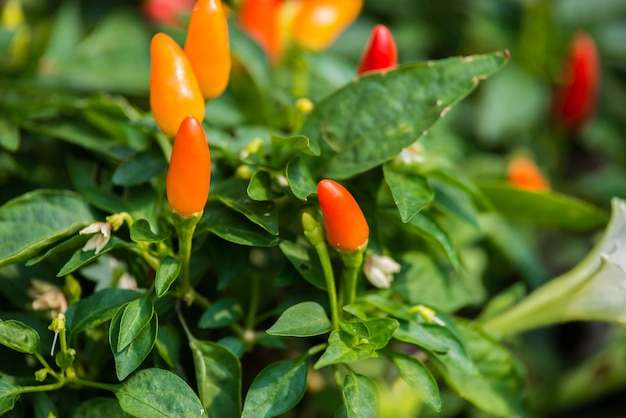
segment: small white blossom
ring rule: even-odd
[[[404,148],[396,158],[400,162],[405,164],[422,163],[426,161],[424,154],[425,150],[422,144],[417,141],[408,147]]]
[[[370,282],[373,285],[378,288],[389,288],[394,278],[393,275],[399,272],[401,267],[393,258],[385,255],[382,256],[374,253],[370,253],[366,257],[363,267],[363,271],[366,277]]]
[[[107,244],[111,237],[112,225],[110,222],[95,222],[79,231],[79,235],[92,234],[96,234],[86,242],[82,249],[85,252],[95,250],[95,254],[98,254]]]
[[[31,305],[34,310],[50,310],[53,317],[66,311],[68,307],[68,303],[64,293],[60,288],[46,281],[35,279],[31,280],[32,287],[27,290],[27,294],[33,301]]]

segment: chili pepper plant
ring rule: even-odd
[[[448,138],[469,138],[475,96],[517,60],[515,54],[504,48],[433,59],[407,60],[390,27],[358,17],[364,6],[361,0],[324,1],[200,0],[168,15],[166,1],[94,18],[86,2],[63,1],[46,29],[31,24],[42,17],[19,0],[10,0],[3,6],[2,73],[0,92],[0,413],[13,417],[323,417],[542,416],[559,402],[565,407],[589,386],[569,386],[570,392],[538,391],[537,364],[526,336],[572,320],[626,324],[625,258],[626,202],[618,198],[599,200],[561,191],[555,167],[522,151],[505,175],[476,177],[476,160],[492,151],[475,149],[471,165]],[[575,65],[574,76],[590,77],[558,97],[560,109],[567,109],[570,95],[584,110],[570,116],[578,129],[597,103],[597,60],[592,37],[578,34],[574,56],[592,56],[594,61]],[[578,232],[584,249],[550,280],[537,252],[536,227]],[[342,33],[356,20],[372,34],[351,43],[351,59],[341,56]],[[138,11],[149,10],[155,21],[143,19]]]

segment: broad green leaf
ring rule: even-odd
[[[17,151],[20,145],[20,135],[18,127],[9,120],[2,118],[0,120],[0,146],[8,151],[13,152]]]
[[[176,365],[179,360],[180,348],[180,336],[178,330],[175,325],[171,324],[159,326],[157,335],[157,339],[155,342],[155,347],[158,353],[172,370],[175,369]]]
[[[392,299],[390,292],[379,291],[375,293],[370,293],[360,296],[358,300],[373,306],[383,312],[393,316],[398,319],[402,319],[407,320],[411,319],[411,314],[409,312],[410,307],[402,303]]]
[[[451,106],[469,94],[477,86],[479,81],[488,77],[499,70],[509,59],[507,50],[490,54],[451,58],[402,66],[394,70],[382,73],[374,73],[364,76],[336,91],[319,103],[308,117],[300,133],[313,141],[321,143],[322,159],[327,165],[324,170],[325,176],[342,179],[353,176],[381,164],[398,154],[401,150],[414,142],[449,110]]]
[[[117,399],[113,398],[95,397],[97,398],[92,398],[80,404],[72,416],[72,418],[110,418],[114,417],[125,418],[132,418],[132,416],[125,413],[121,408]]]
[[[142,294],[137,291],[125,289],[108,288],[97,292],[71,305],[66,312],[66,326],[69,333],[78,333],[88,329],[93,328],[107,321],[112,318],[121,306],[135,299],[139,298]]]
[[[73,272],[82,267],[90,263],[102,255],[107,253],[113,250],[122,248],[127,249],[136,249],[136,244],[124,241],[114,236],[112,236],[104,248],[96,255],[94,250],[84,251],[79,248],[65,264],[57,274],[57,277],[62,277]]]
[[[242,214],[254,223],[260,226],[272,235],[278,235],[278,225],[276,209],[274,203],[270,201],[259,202],[251,200],[246,191],[248,184],[246,180],[233,178],[218,183],[211,188],[211,196],[217,198],[225,205]]]
[[[137,242],[142,242],[155,243],[162,242],[170,236],[170,231],[163,231],[159,233],[154,233],[151,228],[147,220],[143,219],[139,219],[132,223],[130,230],[130,237],[132,241]]]
[[[362,341],[358,338],[344,331],[336,330],[330,334],[329,340],[329,344],[325,351],[318,361],[314,364],[314,369],[318,370],[328,365],[342,363],[349,363],[363,360],[376,355],[375,353],[376,347],[374,344],[366,340]]]
[[[392,337],[399,324],[398,321],[392,318],[375,318],[369,320],[364,323],[368,330],[371,336],[368,342],[374,344],[376,350],[386,347],[389,341]]]
[[[130,343],[134,341],[143,330],[150,322],[154,313],[154,307],[148,292],[143,297],[134,300],[130,302],[123,308],[123,312],[121,317],[117,345],[115,350],[119,352],[126,348]]]
[[[247,193],[250,198],[256,201],[268,201],[276,199],[282,196],[283,194],[275,190],[272,186],[272,181],[270,175],[267,171],[259,170],[253,174],[247,187]]]
[[[158,297],[162,297],[167,292],[171,285],[179,275],[181,268],[181,263],[175,258],[168,255],[161,262],[157,270],[155,280],[155,291]]]
[[[447,383],[462,397],[478,408],[494,416],[507,417],[512,417],[528,416],[524,406],[524,383],[521,369],[516,359],[512,356],[510,351],[478,330],[468,325],[457,324],[464,340],[470,356],[476,364],[479,374],[473,374],[445,363],[437,363]]]
[[[119,346],[119,337],[121,330],[122,320],[125,309],[121,308],[115,315],[111,321],[109,332],[109,343],[112,350],[115,363],[116,374],[119,380],[123,380],[140,366],[143,361],[151,351],[157,337],[158,323],[157,315],[152,315],[149,324],[145,326],[127,346],[121,350],[114,349]]]
[[[402,222],[407,223],[416,214],[427,206],[434,199],[434,194],[425,177],[398,164],[389,162],[382,165],[385,181],[391,190],[394,201],[399,210]]]
[[[287,137],[283,137],[276,135],[271,135],[271,144],[273,151],[272,157],[277,161],[280,161],[279,155],[284,148],[285,148],[289,151],[298,151],[308,155],[319,156],[320,154],[320,149],[318,144],[309,140],[306,136],[298,135]],[[287,152],[287,156],[291,154],[291,152]]]
[[[241,366],[238,358],[228,349],[214,342],[191,339],[190,346],[193,356],[198,390],[201,401],[205,409],[206,417],[236,417],[241,416]]]
[[[77,234],[59,243],[54,245],[45,251],[34,257],[26,261],[25,265],[30,266],[34,265],[51,256],[66,251],[75,250],[80,247],[82,247],[88,238]]]
[[[279,241],[277,237],[258,227],[239,214],[221,205],[209,203],[204,212],[204,216],[197,228],[197,233],[208,231],[218,236],[223,239],[237,244],[249,246],[268,247],[277,245]]]
[[[187,383],[175,374],[166,370],[151,368],[136,373],[130,378],[116,387],[114,393],[118,400],[123,411],[137,418],[169,418],[192,417],[202,417],[204,413],[201,403],[197,396]]]
[[[285,256],[302,276],[307,281],[316,287],[325,290],[326,287],[323,270],[317,254],[313,248],[304,246],[285,240],[281,240],[279,247]]]
[[[22,353],[33,354],[33,355],[41,353],[40,340],[39,334],[34,329],[19,321],[15,320],[10,320],[4,321],[0,320],[0,344]]]
[[[227,326],[239,320],[243,315],[243,311],[239,303],[235,299],[229,298],[222,298],[211,304],[205,311],[200,318],[198,324],[199,328],[218,328]]]
[[[168,166],[167,162],[162,157],[149,153],[140,153],[132,159],[121,164],[117,168],[113,174],[112,179],[113,184],[124,186],[132,186],[148,182],[154,177],[164,172]]]
[[[266,332],[271,335],[283,336],[306,337],[320,335],[325,333],[331,330],[332,326],[323,307],[315,302],[303,302],[289,307]]]
[[[8,411],[12,410],[21,392],[21,388],[11,383],[4,377],[0,374],[0,415],[2,415]]]
[[[286,175],[289,185],[295,197],[301,200],[306,201],[310,195],[315,194],[317,189],[317,183],[308,165],[304,159],[300,158],[296,158],[287,164]]]
[[[421,324],[415,321],[403,321],[395,331],[393,336],[395,339],[421,347],[428,351],[436,353],[446,353],[449,349],[451,345],[448,340],[445,334],[443,336],[436,334],[430,333],[429,330],[432,326],[425,324]]]
[[[430,334],[440,341],[444,341],[448,348],[444,353],[438,352],[431,352],[437,359],[447,367],[462,371],[465,374],[469,376],[477,376],[479,372],[464,344],[447,326],[445,327],[429,325],[424,325]]]
[[[433,187],[436,198],[433,203],[433,207],[450,217],[464,222],[476,229],[480,228],[478,224],[476,208],[471,195],[464,191],[448,185],[433,181]]]
[[[487,196],[493,204],[494,208],[505,217],[513,221],[528,223],[542,227],[554,227],[577,231],[588,231],[604,226],[609,218],[608,213],[586,202],[552,191],[530,191],[517,188],[503,182],[495,181],[484,181],[476,183]]]
[[[436,221],[423,213],[419,213],[414,216],[411,219],[407,224],[410,230],[433,243],[443,251],[454,268],[457,269],[460,267],[460,261],[458,253],[448,234],[446,233]]]
[[[437,383],[427,367],[419,360],[415,357],[403,354],[396,353],[386,350],[385,354],[389,356],[398,369],[403,379],[416,391],[423,402],[437,412],[441,411],[441,400]]]
[[[377,418],[379,408],[378,403],[379,399],[378,389],[376,383],[371,379],[366,376],[358,374],[350,373],[345,377],[342,389],[342,394],[348,418]]]
[[[76,233],[79,229],[92,221],[93,217],[88,207],[78,194],[70,191],[56,190],[36,190],[15,198],[0,207],[0,266],[16,263],[32,257],[47,246],[64,237]]]
[[[242,418],[253,418],[274,417],[290,410],[299,402],[305,393],[309,359],[308,354],[293,360],[284,360],[272,363],[261,371],[254,380],[245,399]]]

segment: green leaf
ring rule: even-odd
[[[158,297],[162,297],[167,292],[171,285],[178,277],[181,269],[181,263],[175,258],[168,255],[161,262],[157,270],[155,280],[155,291]]]
[[[272,363],[261,371],[254,380],[247,394],[244,404],[242,418],[254,418],[273,417],[290,410],[299,402],[305,393],[308,369],[309,356],[305,355],[293,360],[284,360]]]
[[[14,152],[18,150],[20,145],[20,137],[19,128],[8,119],[0,118],[0,146],[10,152]]]
[[[389,356],[398,369],[403,379],[415,390],[422,401],[438,413],[441,409],[441,400],[437,383],[427,367],[419,360],[415,357],[388,351],[384,353]]]
[[[40,340],[40,336],[34,329],[19,321],[15,320],[10,320],[4,321],[0,320],[0,344],[18,352],[36,355],[41,353]]]
[[[428,351],[436,353],[446,353],[449,349],[451,345],[448,340],[448,335],[445,334],[441,335],[428,332],[434,326],[426,324],[421,324],[415,321],[402,321],[393,336],[395,339],[421,347]]]
[[[310,195],[315,194],[317,190],[317,183],[306,161],[301,158],[297,158],[287,163],[286,176],[289,185],[295,197],[301,200],[306,201]]]
[[[276,209],[274,203],[270,201],[259,202],[251,200],[246,192],[248,183],[246,180],[233,178],[220,182],[211,188],[211,195],[217,198],[225,205],[247,217],[251,221],[260,226],[272,235],[278,235],[278,225]]]
[[[179,359],[180,349],[180,336],[175,325],[169,324],[160,326],[157,335],[157,339],[155,342],[155,347],[158,353],[172,370],[174,370]]]
[[[121,164],[114,172],[112,178],[113,184],[123,186],[133,186],[148,182],[154,177],[164,172],[168,166],[167,162],[162,157],[147,153],[140,153],[132,159]]]
[[[197,396],[187,383],[175,374],[161,369],[152,368],[139,371],[126,381],[116,387],[114,393],[118,400],[122,409],[127,413],[138,418],[169,418],[192,417],[203,417],[203,407]]]
[[[2,415],[8,411],[12,410],[21,392],[21,388],[9,382],[4,376],[0,375],[0,415]]]
[[[197,233],[208,231],[218,236],[223,239],[237,244],[249,246],[268,247],[277,245],[279,241],[277,237],[256,226],[235,212],[221,205],[209,203],[204,212],[204,216],[197,228]]]
[[[285,240],[281,240],[279,247],[285,256],[302,276],[307,282],[320,289],[325,290],[326,287],[323,270],[316,251],[311,247],[307,247]]]
[[[112,318],[121,306],[135,299],[139,298],[142,294],[134,290],[109,288],[97,292],[71,305],[66,312],[66,327],[69,333],[78,333],[97,326],[107,321]]]
[[[440,341],[444,341],[448,348],[444,353],[438,352],[431,352],[438,360],[444,364],[462,372],[469,376],[476,376],[480,373],[467,351],[465,346],[461,340],[447,327],[424,325],[430,334]]]
[[[112,350],[115,362],[116,375],[120,381],[125,379],[131,373],[138,368],[151,351],[157,337],[158,323],[157,315],[152,315],[149,324],[145,326],[127,346],[121,350],[114,349],[120,346],[119,341],[119,336],[123,329],[121,329],[123,316],[125,309],[119,309],[111,321],[109,332],[109,343]]]
[[[139,219],[132,223],[130,230],[130,237],[132,241],[137,242],[142,242],[155,243],[162,242],[170,236],[170,232],[166,230],[159,233],[154,233],[152,230],[148,221],[144,219]]]
[[[315,302],[303,302],[289,307],[267,331],[268,335],[304,337],[319,335],[323,334],[331,330],[332,326],[323,307],[319,304]]]
[[[125,413],[121,408],[118,401],[114,398],[96,397],[98,398],[92,398],[80,404],[72,416],[72,418],[108,418],[112,417],[127,418],[132,418],[132,416]]]
[[[434,193],[427,181],[425,177],[407,168],[395,163],[388,162],[383,165],[384,178],[387,184],[390,187],[394,201],[400,213],[401,218],[404,223],[410,221],[412,217],[430,204],[434,197]]]
[[[399,324],[398,321],[392,318],[376,318],[368,320],[364,323],[368,330],[371,336],[368,342],[374,344],[376,350],[386,347],[389,341],[392,337]]]
[[[365,376],[358,374],[350,373],[345,377],[342,389],[342,394],[348,418],[377,418],[379,409],[378,404],[379,393],[376,383],[371,379]]]
[[[124,307],[120,322],[120,328],[118,338],[118,343],[115,350],[119,352],[128,346],[132,341],[136,339],[143,330],[150,322],[154,313],[154,307],[149,292],[142,297],[130,302]]]
[[[90,263],[102,255],[107,253],[115,249],[125,248],[126,249],[136,249],[136,244],[127,242],[113,236],[102,250],[97,254],[93,251],[88,251],[86,252],[81,249],[77,250],[61,269],[57,274],[57,277],[62,277],[73,272],[82,267]]]
[[[321,151],[318,144],[307,137],[302,135],[295,135],[287,137],[283,137],[273,134],[270,139],[273,150],[276,154],[281,148],[285,148],[301,152],[307,155],[319,156]]]
[[[551,191],[531,191],[520,189],[499,181],[484,181],[476,183],[492,202],[495,209],[505,217],[516,222],[523,222],[542,227],[554,227],[577,231],[589,231],[605,225],[609,218],[608,213],[583,201]]]
[[[199,395],[208,417],[236,417],[241,416],[241,366],[239,360],[229,349],[210,341],[201,341],[191,338],[190,345],[193,356]]]
[[[502,417],[512,417],[529,416],[524,406],[524,383],[520,365],[507,349],[484,334],[479,330],[464,324],[457,324],[464,340],[469,353],[478,368],[479,375],[467,373],[467,371],[445,364],[436,363],[439,367],[447,383],[462,397],[489,414]]]
[[[239,320],[243,315],[243,311],[239,303],[235,299],[229,298],[222,298],[210,305],[205,311],[200,318],[198,324],[199,328],[218,328],[227,326]]]
[[[36,190],[15,198],[0,207],[0,266],[16,263],[25,260],[34,256],[45,247],[66,236],[76,233],[79,229],[92,221],[94,217],[80,195],[70,191],[56,190]]]
[[[407,224],[410,230],[433,243],[443,251],[454,268],[458,270],[460,266],[460,261],[458,253],[454,245],[448,235],[440,226],[436,221],[423,213],[419,213],[412,217],[411,219]]]
[[[328,165],[324,170],[325,176],[340,179],[350,177],[379,165],[398,154],[401,150],[414,142],[449,110],[451,106],[469,94],[477,86],[479,81],[488,77],[499,70],[509,59],[508,52],[504,51],[491,54],[452,58],[401,66],[394,70],[364,76],[338,90],[319,103],[308,117],[300,133],[314,141],[320,141],[323,161]]]
[[[256,201],[268,201],[276,199],[284,195],[283,194],[274,190],[272,186],[272,181],[270,175],[267,171],[259,170],[253,174],[247,187],[247,193],[250,198]]]
[[[409,312],[410,307],[404,304],[392,299],[389,292],[381,291],[376,291],[378,292],[365,294],[357,299],[361,302],[364,302],[374,307],[383,312],[393,316],[398,319],[402,319],[407,320],[411,319],[411,314]]]
[[[362,341],[358,337],[351,335],[345,331],[335,330],[330,334],[328,346],[323,354],[313,367],[317,370],[332,364],[356,362],[370,357],[375,356],[376,345],[368,341]]]

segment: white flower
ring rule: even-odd
[[[389,288],[394,278],[392,274],[399,273],[401,266],[392,258],[385,255],[382,256],[374,253],[369,253],[366,257],[363,267],[363,272],[372,285],[378,288]]]
[[[33,310],[50,310],[53,317],[66,311],[68,307],[67,300],[62,290],[58,287],[46,281],[35,279],[31,280],[32,287],[27,290],[27,295],[33,300],[32,305]]]
[[[82,249],[85,252],[95,250],[95,254],[99,254],[99,253],[106,245],[110,239],[111,235],[112,225],[110,222],[96,222],[91,224],[79,231],[79,235],[92,234],[96,234],[88,240],[85,244]]]

